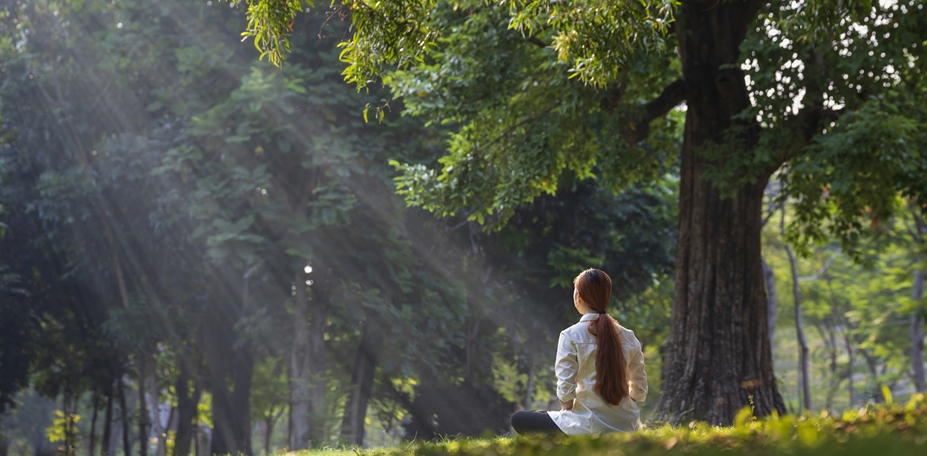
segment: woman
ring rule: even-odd
[[[606,313],[612,287],[611,279],[604,271],[589,268],[575,277],[573,299],[577,311],[583,315],[578,323],[560,333],[555,370],[557,377],[557,395],[561,403],[562,411],[521,411],[514,414],[511,420],[512,427],[520,434],[536,432],[563,433],[571,435],[634,431],[641,427],[637,402],[646,400],[647,384],[641,345],[631,330],[622,327]]]

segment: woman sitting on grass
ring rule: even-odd
[[[611,279],[604,271],[589,268],[575,277],[573,298],[576,309],[583,315],[579,322],[560,333],[555,368],[557,379],[557,394],[562,406],[562,411],[518,411],[511,417],[511,425],[518,434],[534,432],[561,433],[572,435],[635,431],[641,427],[637,402],[646,400],[647,384],[641,344],[632,331],[621,326],[606,313],[612,287]]]

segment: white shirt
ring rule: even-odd
[[[609,433],[610,432],[630,432],[641,428],[639,409],[633,400],[644,402],[648,390],[641,344],[632,331],[618,325],[627,366],[629,397],[625,397],[618,405],[609,405],[594,390],[596,379],[595,363],[597,346],[596,337],[588,331],[589,322],[597,319],[599,314],[584,314],[578,323],[561,332],[559,339],[555,368],[557,379],[557,395],[560,400],[566,402],[576,399],[573,411],[548,411],[549,415],[559,428],[568,435]]]

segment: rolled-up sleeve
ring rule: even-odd
[[[567,402],[573,400],[576,396],[576,376],[578,368],[577,350],[573,342],[567,336],[565,332],[561,332],[559,337],[557,353],[555,365],[555,371],[557,378],[557,395],[560,401]]]
[[[645,372],[644,359],[640,342],[635,337],[636,347],[632,352],[628,366],[629,392],[629,396],[634,400],[638,402],[642,402],[646,400],[648,390],[647,377]]]

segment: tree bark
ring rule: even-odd
[[[189,355],[182,354],[179,374],[175,384],[175,390],[178,397],[178,404],[177,408],[178,418],[176,436],[172,456],[188,456],[191,450],[195,433],[195,426],[193,422],[197,412],[197,407],[201,394],[201,390],[198,386],[197,382],[193,382],[193,392],[190,391],[191,375],[191,362]]]
[[[756,15],[760,2],[720,2],[710,5],[693,1],[683,1],[678,11],[675,34],[678,40],[685,84],[687,110],[681,160],[680,206],[676,261],[676,285],[672,333],[666,386],[655,417],[675,424],[688,420],[703,420],[715,425],[730,424],[738,410],[753,403],[756,416],[786,411],[774,377],[768,326],[768,310],[761,259],[761,236],[763,193],[769,174],[759,176],[755,183],[745,184],[731,195],[725,195],[701,175],[713,164],[699,150],[714,142],[733,149],[721,153],[735,156],[747,153],[756,143],[756,125],[744,125],[736,145],[725,141],[725,133],[735,124],[732,118],[750,105],[742,70],[721,68],[739,63],[739,47]]]
[[[137,353],[138,371],[138,401],[139,419],[138,423],[139,451],[140,456],[147,456],[149,439],[149,417],[146,396],[145,380],[147,376],[147,357],[146,350],[142,349]]]
[[[534,390],[536,373],[536,368],[534,363],[529,357],[529,369],[527,382],[526,386],[526,390],[524,406],[524,410],[532,410],[532,402]]]
[[[291,450],[301,450],[309,447],[310,382],[308,376],[309,356],[309,331],[308,312],[309,304],[306,291],[305,279],[306,274],[300,269],[296,271],[294,280],[295,294],[294,317],[294,334],[292,347],[290,353],[289,375],[290,403],[289,419],[290,439],[288,445]]]
[[[810,391],[810,381],[808,373],[808,354],[809,350],[805,336],[802,318],[801,301],[797,263],[794,253],[790,246],[786,245],[786,249],[790,263],[791,271],[793,282],[793,294],[794,304],[796,333],[799,344],[799,371],[800,391],[802,398],[802,405],[805,410],[812,411],[812,405]]]
[[[111,381],[106,396],[106,407],[104,417],[104,425],[101,443],[101,456],[112,456],[110,444],[112,439],[112,420],[114,388]]]
[[[918,308],[911,316],[911,340],[912,344],[911,353],[914,377],[915,389],[919,392],[923,392],[927,391],[927,376],[925,376],[924,355],[924,341],[925,335],[923,313]],[[912,294],[912,299],[917,302],[923,298],[925,283],[925,273],[922,269],[915,272]]]
[[[124,381],[121,376],[118,380],[119,389],[120,413],[124,456],[131,456],[131,445],[129,433],[129,428],[127,404]]]
[[[844,342],[848,357],[847,370],[846,375],[848,382],[848,391],[849,407],[853,408],[855,401],[855,395],[853,378],[854,368],[853,370],[854,355],[849,336],[847,332],[849,328],[845,328],[843,334]]]
[[[352,374],[351,391],[346,400],[341,430],[342,440],[352,445],[363,446],[365,434],[365,420],[369,401],[373,387],[375,372],[378,362],[378,355],[380,343],[379,330],[374,322],[368,319],[364,324],[361,341],[359,345]]]
[[[214,454],[252,454],[250,419],[250,394],[253,371],[253,356],[250,345],[239,340],[234,327],[239,319],[247,316],[248,310],[247,304],[242,299],[224,291],[234,289],[236,284],[225,283],[220,278],[225,276],[215,270],[217,294],[212,297],[206,318],[211,324],[204,325],[204,351],[212,396],[212,406],[213,429],[210,452]]]
[[[311,443],[319,445],[325,441],[326,417],[327,413],[325,399],[327,391],[325,348],[324,336],[328,311],[328,304],[323,283],[316,283],[313,288],[310,310],[310,320],[308,369],[311,382],[310,397],[309,435]]]
[[[814,325],[821,338],[824,343],[829,361],[828,366],[829,374],[829,386],[825,396],[824,410],[833,411],[833,399],[839,385],[839,380],[837,374],[837,348],[834,328],[825,321]]]
[[[96,441],[96,427],[98,415],[99,407],[99,402],[97,397],[91,397],[92,405],[91,426],[90,430],[88,450],[88,456],[94,456],[94,453]]]
[[[165,432],[166,430],[161,422],[159,404],[158,400],[159,396],[156,361],[154,356],[153,349],[144,351],[144,361],[146,365],[144,381],[145,387],[145,397],[148,422],[148,431],[147,440],[149,444],[156,441],[154,454],[157,456],[165,456],[166,449]]]

